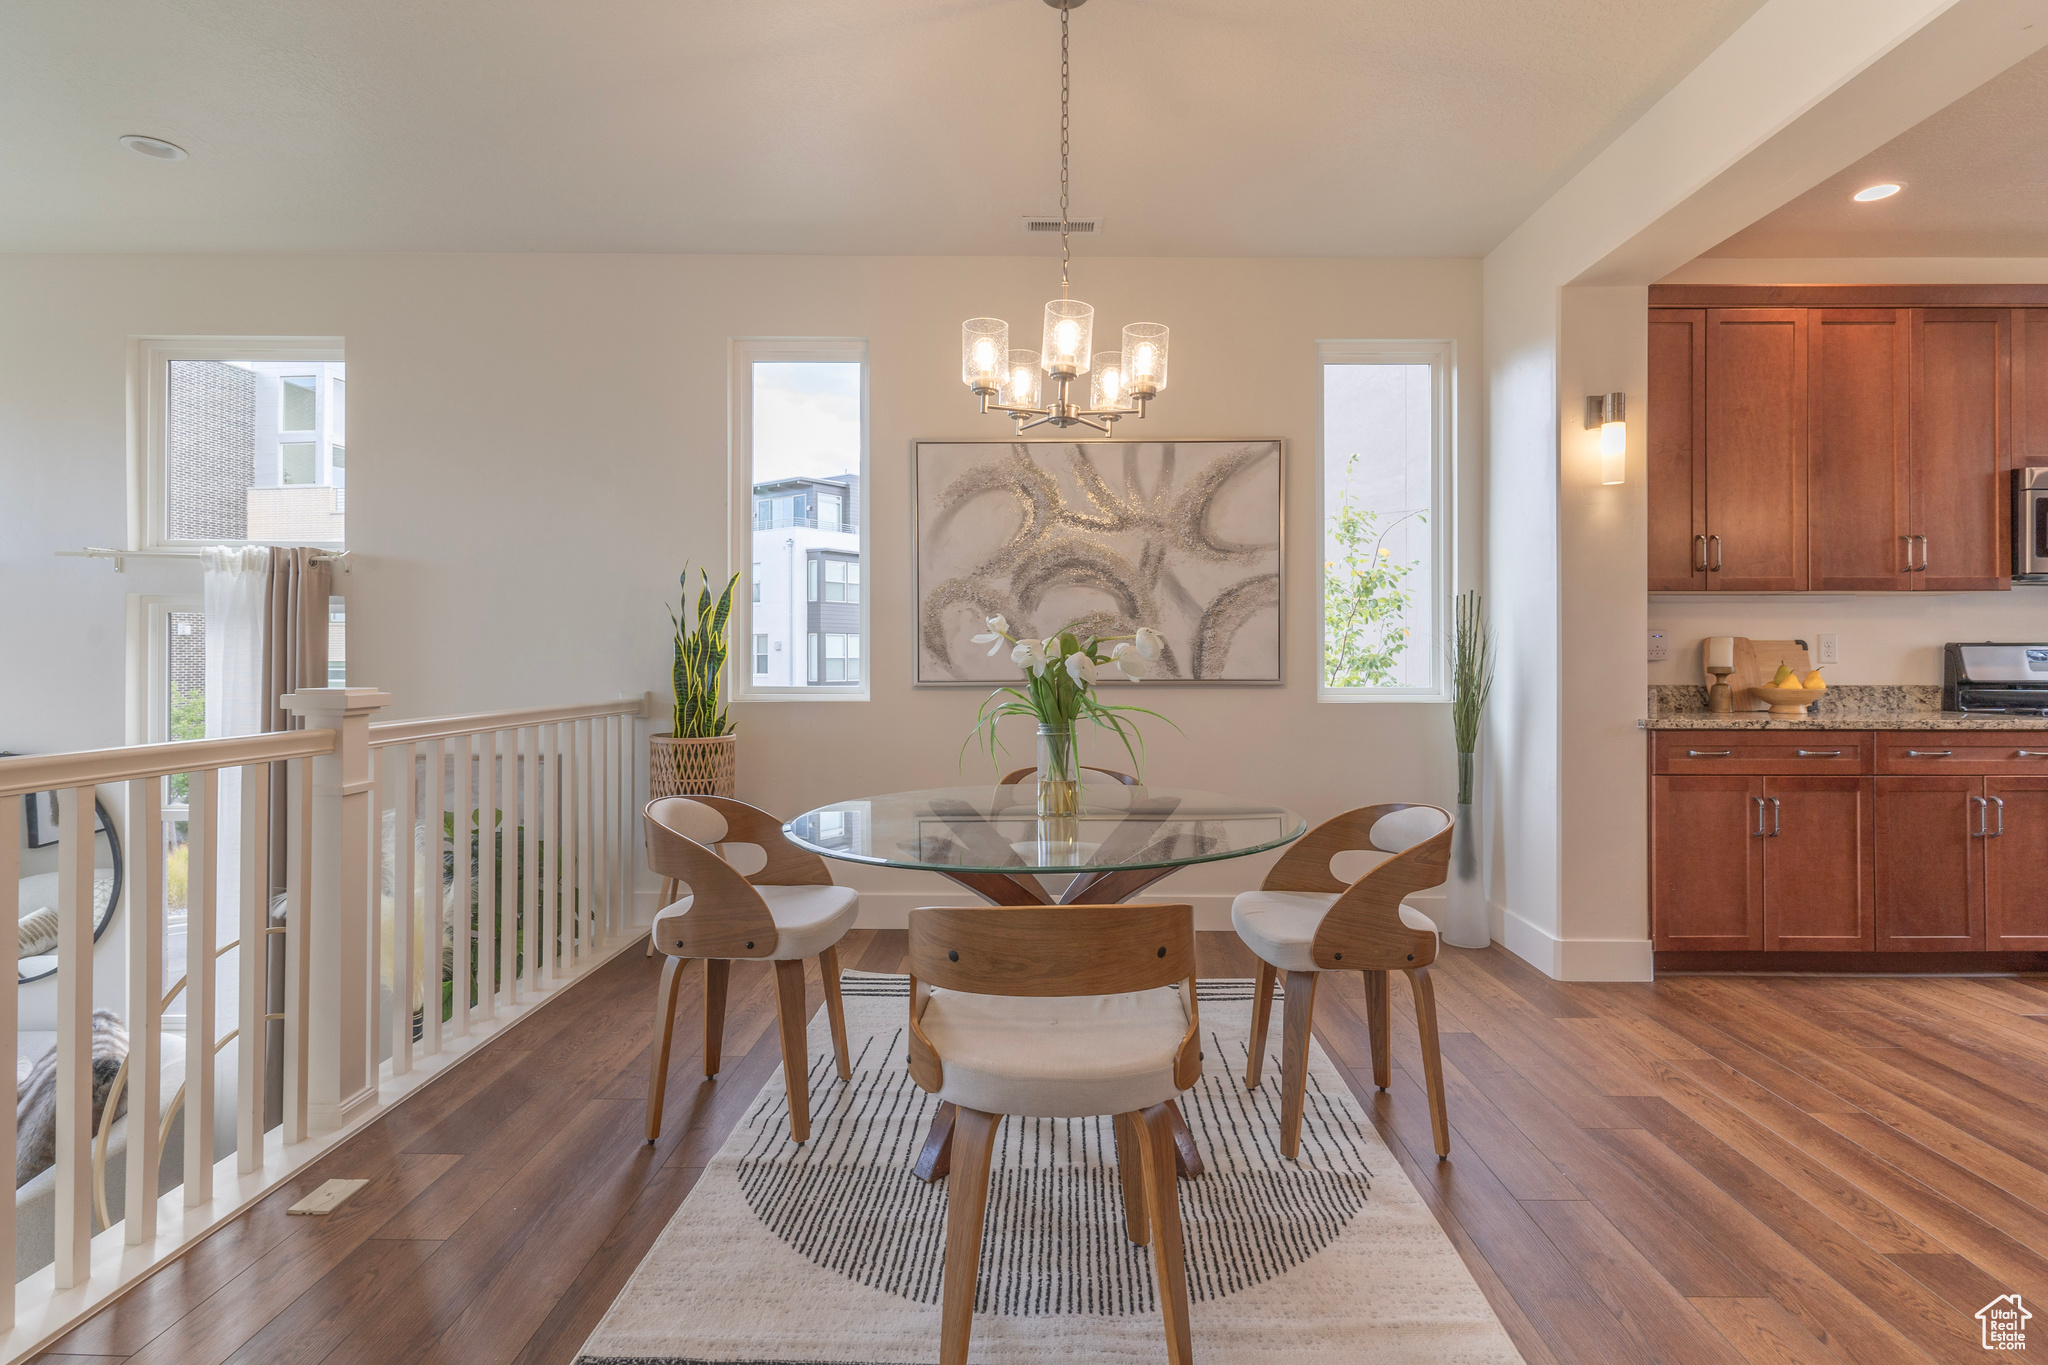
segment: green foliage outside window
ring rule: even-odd
[[[1342,493],[1329,530],[1340,548],[1340,558],[1325,562],[1324,684],[1333,688],[1395,685],[1397,664],[1409,643],[1410,630],[1399,623],[1414,597],[1405,583],[1420,561],[1397,562],[1383,543],[1387,535],[1409,517],[1427,521],[1422,511],[1404,513],[1382,528],[1376,512],[1355,505],[1348,489]],[[1347,481],[1359,457],[1354,454],[1347,465]]]

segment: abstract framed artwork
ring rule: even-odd
[[[1006,652],[971,643],[991,614],[1007,616],[1014,636],[1043,636],[1069,624],[1098,635],[1126,634],[1141,624],[1161,630],[1167,644],[1146,682],[1276,684],[1282,681],[1281,617],[1284,522],[1284,449],[1279,439],[1145,442],[919,441],[914,446],[915,683],[925,685],[1004,683],[1018,676]]]

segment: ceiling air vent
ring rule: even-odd
[[[1060,232],[1060,219],[1057,214],[1026,216],[1021,220],[1022,231],[1029,235],[1047,234],[1056,235]],[[1101,235],[1104,229],[1104,220],[1099,217],[1075,217],[1067,219],[1069,235]]]

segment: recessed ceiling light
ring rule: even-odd
[[[164,140],[144,135],[130,134],[118,138],[120,144],[138,154],[152,159],[164,161],[181,161],[187,159],[188,153],[182,147]]]
[[[1870,186],[1856,193],[1852,198],[1857,202],[1871,202],[1888,198],[1900,192],[1902,185],[1895,183],[1882,183]]]

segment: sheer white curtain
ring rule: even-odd
[[[205,719],[208,738],[262,733],[268,700],[264,691],[266,592],[271,553],[268,547],[213,547],[202,551],[206,657]],[[240,899],[241,777],[239,769],[227,769],[220,774],[217,825],[217,926],[238,924]]]

